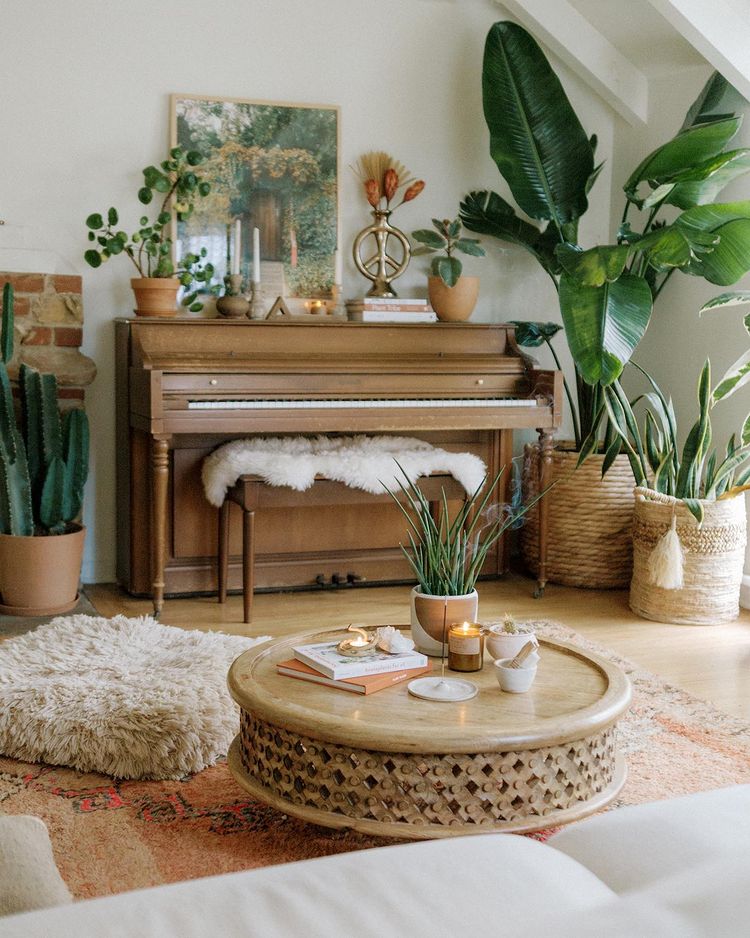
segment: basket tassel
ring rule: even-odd
[[[667,590],[683,589],[683,572],[684,552],[676,528],[676,517],[673,513],[670,527],[666,532],[657,542],[648,559],[648,572],[650,582],[657,587]]]

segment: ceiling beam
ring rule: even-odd
[[[708,3],[703,0],[649,0],[652,6],[718,71],[746,98],[750,101],[750,15],[741,13],[738,6],[725,0],[712,0]]]
[[[644,126],[648,119],[648,83],[644,74],[566,0],[497,0],[501,6],[507,9],[520,23],[526,27],[575,73],[597,92],[608,104],[632,125]]]

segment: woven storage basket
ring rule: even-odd
[[[604,455],[593,455],[577,470],[578,453],[572,451],[573,443],[562,443],[553,451],[549,479],[558,482],[548,495],[547,581],[558,584],[594,589],[625,588],[630,584],[632,568],[633,475],[627,457],[619,455],[605,477],[600,477]],[[521,549],[525,564],[534,574],[538,574],[539,552],[539,505],[527,513],[521,533]],[[524,452],[523,481],[524,502],[539,492],[539,443],[526,445]]]
[[[630,596],[630,608],[642,617],[661,622],[711,625],[734,620],[739,614],[739,597],[744,564],[747,522],[744,496],[716,501],[704,501],[704,521],[700,528],[682,501],[644,488],[637,488],[633,529],[634,565]],[[683,589],[666,590],[652,584],[649,579],[648,560],[656,542],[670,528],[673,512],[676,516],[676,528],[684,553],[683,578]]]

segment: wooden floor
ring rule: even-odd
[[[542,600],[532,599],[532,581],[511,573],[505,579],[479,583],[481,621],[499,619],[506,610],[520,617],[548,618],[560,622],[699,697],[710,701],[724,711],[750,720],[750,611],[743,610],[737,622],[719,626],[682,626],[654,623],[636,617],[629,609],[625,591],[588,591],[549,585]],[[360,622],[372,624],[397,624],[409,621],[409,586],[396,586],[279,594],[256,594],[254,605],[254,622],[248,627],[242,623],[242,596],[231,596],[224,607],[211,598],[167,599],[161,619],[166,624],[206,630],[217,629],[237,634],[275,636]],[[151,613],[150,601],[130,597],[111,584],[86,586],[88,597],[100,613],[107,616],[123,613],[131,616]]]

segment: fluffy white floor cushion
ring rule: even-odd
[[[129,619],[121,615],[112,619],[78,615],[58,618],[25,635],[0,643],[0,753],[23,760],[71,766],[82,771],[96,771],[122,778],[175,779],[207,767],[225,753],[238,728],[238,711],[226,688],[226,673],[234,657],[268,637],[254,639],[211,632],[189,631],[163,625],[148,617]]]
[[[257,475],[270,485],[288,487],[302,492],[313,485],[316,475],[376,494],[385,494],[385,486],[393,491],[404,478],[398,467],[400,463],[408,479],[415,481],[421,477],[440,472],[451,474],[470,495],[480,486],[486,473],[486,467],[479,457],[470,453],[452,453],[415,438],[385,436],[315,437],[287,437],[239,439],[220,446],[204,460],[202,475],[206,498],[213,506],[220,507],[227,491],[241,475]]]
[[[0,916],[72,903],[72,897],[57,868],[46,826],[39,818],[31,816],[0,816]],[[0,923],[0,935],[4,929]]]

